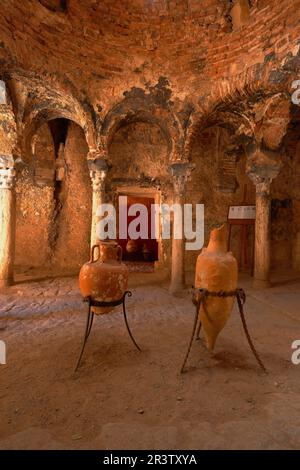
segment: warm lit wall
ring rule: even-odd
[[[15,121],[13,112],[12,107],[9,100],[7,105],[3,104],[0,104],[0,154],[7,155],[11,155],[14,150],[16,144],[17,138]]]
[[[44,124],[38,131],[35,137],[35,148],[33,158],[29,161],[25,161],[25,165],[21,166],[16,183],[16,257],[15,261],[16,265],[29,266],[43,266],[49,264],[51,260],[50,239],[53,211],[53,194],[54,174],[53,170],[55,157],[52,137],[49,129],[48,124]],[[43,179],[42,174],[45,165],[52,166],[52,180],[47,171],[47,180]]]
[[[109,179],[113,182],[118,179],[131,180],[139,180],[143,184],[147,184],[149,179],[156,179],[161,182],[169,178],[168,169],[168,159],[166,142],[161,130],[158,126],[140,122],[129,124],[121,127],[115,134],[109,149],[109,157],[113,167],[109,175]]]
[[[89,244],[91,221],[91,209],[92,193],[87,164],[87,145],[83,131],[78,125],[70,123],[68,130],[64,151],[60,157],[64,159],[64,177],[61,183],[55,182],[55,154],[53,140],[47,123],[40,127],[34,138],[34,159],[26,163],[19,172],[16,185],[17,205],[16,243],[16,265],[24,267],[43,267],[49,265],[70,270],[78,270],[79,266],[89,258]]]
[[[172,192],[172,181],[168,167],[169,165],[167,144],[163,134],[158,126],[147,123],[137,122],[122,127],[115,133],[109,149],[109,158],[113,166],[109,173],[108,182],[107,186],[110,193],[110,199],[114,201],[114,196],[117,188],[132,186],[160,189],[162,197],[162,202],[171,202]],[[163,240],[160,261],[165,265],[169,265],[170,257],[170,240]]]
[[[56,223],[57,238],[54,250],[54,257],[53,261],[57,266],[70,268],[76,270],[89,258],[89,246],[90,242],[92,190],[87,163],[87,157],[88,149],[83,131],[78,125],[71,123],[69,125],[64,151],[65,169],[65,174],[60,193],[55,196],[60,199],[61,206]]]
[[[220,134],[223,134],[223,143],[226,142],[226,132],[221,129],[215,129],[210,130],[196,138],[192,150],[192,162],[197,166],[191,175],[191,180],[188,184],[188,189],[186,201],[195,204],[204,204],[205,216],[205,245],[207,245],[209,239],[210,231],[217,226],[227,221],[228,209],[230,205],[242,204],[244,194],[244,185],[247,184],[247,196],[246,200],[248,204],[255,204],[254,188],[251,182],[245,174],[245,167],[246,159],[245,155],[241,155],[237,160],[235,167],[237,186],[236,190],[229,192],[219,189],[220,183],[219,171],[223,153],[225,149],[220,138]],[[186,271],[193,271],[199,251],[186,251]],[[237,258],[239,255],[239,250],[240,230],[235,227],[232,232],[232,244],[231,248]]]
[[[280,172],[276,179],[273,180],[271,187],[272,208],[271,215],[271,259],[272,267],[277,268],[284,268],[291,267],[292,263],[292,251],[296,232],[293,221],[293,216],[297,214],[297,207],[295,206],[295,202],[293,190],[293,186],[291,185],[292,177],[291,167],[287,161],[282,167]],[[298,214],[297,218],[298,220],[300,214]]]
[[[293,263],[293,267],[300,271],[300,183],[300,141],[296,147],[294,156],[295,162],[293,169],[292,181],[293,181],[292,187],[293,199],[293,217],[292,221],[288,220],[286,221],[286,225],[290,228],[292,228],[293,240],[292,249]]]

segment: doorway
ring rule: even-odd
[[[131,188],[127,190],[123,189],[117,191],[117,204],[118,222],[119,220],[120,206],[121,196],[124,205],[124,196],[126,196],[126,206],[121,209],[126,211],[126,222],[127,232],[126,238],[120,237],[120,228],[118,223],[117,238],[118,244],[122,247],[123,255],[123,261],[129,265],[130,270],[134,271],[153,272],[155,263],[159,260],[159,240],[150,236],[156,232],[154,212],[151,210],[153,205],[158,203],[158,198],[156,193],[146,189],[136,188],[135,190]],[[131,223],[140,216],[138,211],[135,215],[129,215],[129,209],[135,204],[142,204],[147,210],[147,218],[143,218],[144,226],[137,225],[137,232],[146,232],[136,239],[132,239],[129,234],[129,228]]]

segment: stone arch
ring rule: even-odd
[[[248,142],[248,137],[244,135],[242,125],[238,117],[229,123],[227,117],[227,113],[221,113],[201,127],[193,139],[189,155],[191,161],[194,157],[194,146],[197,140],[206,142],[206,145],[213,145],[215,149],[214,156],[215,180],[216,188],[223,193],[234,193],[238,187],[237,176],[238,161],[246,155],[245,151],[244,144]],[[197,165],[197,161],[193,162]]]
[[[17,229],[16,233],[18,249],[16,253],[17,264],[23,268],[30,264],[35,267],[52,266],[67,272],[75,272],[88,256],[91,220],[92,191],[90,182],[87,158],[89,150],[83,128],[73,120],[67,119],[68,113],[62,120],[61,113],[57,119],[55,114],[49,113],[44,121],[36,129],[35,139],[34,158],[27,164],[22,166],[17,182],[17,200],[18,208]],[[39,240],[41,249],[37,251],[30,240]]]
[[[99,140],[99,148],[108,154],[108,148],[112,140],[114,135],[122,126],[133,123],[142,122],[157,125],[161,130],[166,140],[168,148],[168,155],[169,161],[182,159],[183,139],[183,135],[179,121],[173,113],[166,106],[160,106],[156,103],[149,103],[147,99],[131,98],[125,98],[123,101],[111,108],[105,117],[100,131]]]
[[[279,148],[287,131],[288,125],[291,118],[290,113],[292,104],[290,96],[287,96],[287,93],[280,92],[266,98],[262,105],[258,104],[256,111],[255,124],[255,139],[271,150],[275,150]]]
[[[253,137],[255,129],[254,124],[247,114],[247,109],[238,102],[234,103],[230,103],[226,100],[216,104],[211,110],[203,110],[194,112],[191,117],[185,139],[184,152],[186,158],[190,159],[190,153],[194,140],[200,132],[210,127],[219,123],[237,130],[246,137]]]
[[[14,112],[12,99],[11,94],[5,74],[0,74],[0,79],[4,86],[3,93],[3,97],[4,99],[2,103],[0,103],[0,112],[1,118],[0,133],[3,133],[3,137],[1,139],[1,146],[0,153],[12,156],[12,162],[16,159],[18,140],[16,117]]]
[[[32,158],[32,140],[34,135],[42,124],[55,119],[64,118],[77,124],[83,129],[89,149],[97,148],[94,137],[94,133],[90,123],[71,109],[58,106],[54,103],[50,103],[43,107],[39,107],[27,115],[23,122],[23,130],[24,128],[22,143],[23,152],[26,158]]]
[[[202,105],[198,105],[190,118],[185,136],[184,152],[187,158],[193,138],[199,128],[204,125],[209,116],[213,115],[217,110],[226,107],[239,116],[245,123],[251,133],[255,136],[255,123],[249,119],[249,105],[253,104],[257,101],[266,100],[266,110],[268,106],[279,98],[291,101],[291,82],[293,78],[298,79],[297,74],[291,66],[295,59],[292,54],[289,61],[284,65],[284,73],[277,68],[273,62],[267,62],[263,64],[257,64],[230,79],[223,79],[213,84],[209,93],[202,97],[197,101]]]
[[[201,116],[199,120],[195,119],[191,127],[190,132],[187,137],[185,148],[185,153],[186,159],[191,160],[192,156],[192,149],[197,137],[209,130],[214,128],[222,130],[228,134],[228,139],[227,147],[218,160],[217,175],[218,173],[218,189],[224,192],[234,192],[237,186],[236,173],[236,166],[239,158],[243,152],[243,146],[253,139],[254,129],[254,125],[249,117],[241,110],[235,109],[234,107],[228,108],[222,105],[216,109],[210,114],[206,116]]]
[[[228,206],[240,204],[245,194],[248,202],[252,204],[254,200],[254,189],[246,174],[246,156],[245,147],[247,143],[253,139],[254,131],[254,125],[251,115],[247,114],[246,109],[238,102],[229,104],[222,102],[216,105],[209,113],[196,113],[191,116],[190,123],[185,144],[185,158],[195,164],[195,170],[192,174],[190,183],[188,187],[188,196],[191,201],[197,203],[202,202],[205,206],[205,240],[208,241],[210,232],[216,223],[220,225],[227,220]],[[235,254],[239,254],[238,247],[238,234],[233,230],[232,243],[232,249]],[[194,265],[196,260],[194,255],[188,253],[187,257],[190,265]],[[252,254],[248,253],[250,260]]]

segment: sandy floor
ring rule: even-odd
[[[166,285],[139,286],[133,288],[133,297],[128,300],[128,314],[133,333],[143,349],[142,354],[135,350],[127,335],[120,308],[113,314],[96,318],[81,367],[77,374],[73,373],[84,330],[86,306],[81,301],[75,277],[18,284],[0,295],[0,339],[5,341],[7,346],[7,365],[0,365],[0,449],[60,448],[109,449],[181,449],[232,449],[275,449],[280,448],[295,449],[300,447],[300,367],[291,363],[291,342],[300,338],[300,281],[281,282],[268,291],[253,291],[248,280],[241,282],[248,294],[246,309],[249,327],[258,350],[270,371],[267,376],[260,372],[246,342],[236,307],[217,344],[215,360],[209,359],[200,341],[194,344],[186,373],[180,376],[179,371],[191,332],[194,311],[188,292],[182,299],[169,296]]]

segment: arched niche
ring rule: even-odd
[[[136,120],[132,122],[126,122],[118,126],[111,137],[108,149],[108,156],[112,167],[108,174],[107,186],[109,193],[109,198],[115,205],[118,212],[118,201],[119,195],[127,196],[130,203],[143,203],[144,205],[159,204],[171,198],[172,185],[170,180],[169,165],[169,146],[164,132],[158,124],[154,122]],[[147,248],[154,254],[153,259],[157,268],[168,264],[170,257],[170,240],[162,240],[160,235],[155,242],[147,241]],[[126,241],[119,240],[124,250],[126,250]],[[137,242],[141,251],[144,244],[141,240]]]
[[[82,263],[88,258],[91,221],[91,187],[87,163],[88,147],[83,129],[76,123],[64,118],[55,118],[43,123],[36,127],[30,143],[32,156],[23,166],[19,174],[16,189],[17,194],[16,255],[16,264],[24,268],[41,268],[51,266],[54,275],[60,271],[67,272],[77,271]]]
[[[255,204],[255,189],[252,183],[246,175],[246,156],[243,145],[237,133],[237,127],[230,125],[228,121],[217,119],[198,131],[193,137],[189,154],[191,163],[195,164],[195,169],[192,173],[187,189],[187,200],[194,204],[204,204],[205,228],[205,246],[208,242],[210,233],[213,228],[227,222],[229,206],[243,203],[250,204]],[[234,228],[232,233],[231,248],[238,259],[240,255],[240,243],[241,237],[240,228]],[[198,253],[190,251],[187,255],[186,270],[193,270]],[[252,255],[252,248],[254,229],[249,234],[249,272],[251,267]]]

